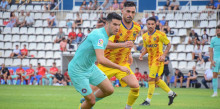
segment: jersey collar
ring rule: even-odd
[[[134,24],[133,25],[133,21],[132,20],[132,25],[130,29],[127,28],[124,24],[122,20],[121,19],[122,24],[127,30],[131,30],[132,29]]]
[[[148,34],[149,35],[153,35],[156,31],[156,28],[155,31],[151,34],[149,34],[149,31]]]

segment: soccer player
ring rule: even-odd
[[[164,65],[165,58],[169,51],[171,47],[170,41],[167,39],[166,34],[160,31],[155,29],[156,25],[156,19],[152,17],[150,17],[147,21],[147,26],[148,32],[147,32],[142,36],[144,43],[143,42],[144,47],[144,51],[141,54],[139,58],[141,60],[143,60],[143,56],[147,53],[148,53],[148,57],[149,73],[149,78],[148,80],[149,86],[147,98],[141,105],[149,105],[155,89],[155,84],[161,88],[166,92],[168,93],[169,102],[168,105],[170,105],[173,103],[173,99],[177,96],[176,93],[171,90],[164,81],[160,79],[161,74],[163,73]],[[167,45],[166,49],[163,53],[163,44]]]
[[[41,77],[44,77],[46,72],[47,72],[47,69],[44,67],[40,65],[42,64],[38,63],[37,72],[37,76],[34,77],[37,79],[36,85],[39,85],[40,80],[42,79],[42,85],[44,85],[45,81],[44,83],[45,79]]]
[[[7,84],[10,84],[10,80],[7,80],[7,79],[10,75],[9,71],[7,67],[6,68],[4,63],[2,65],[1,69],[0,69],[0,80],[1,80],[1,78],[3,78],[5,84],[7,82]],[[0,84],[1,84],[1,81]],[[6,80],[7,80],[7,81]]]
[[[214,93],[213,93],[212,97],[214,97],[218,96],[217,92],[218,86],[218,74],[220,71],[220,26],[219,24],[216,28],[216,31],[217,37],[212,38],[209,50],[210,53],[210,57],[211,65],[213,68],[213,80],[212,78],[213,89]]]
[[[24,72],[27,72],[23,75],[21,81],[22,79],[22,83],[24,79],[25,81],[28,80],[30,86],[31,84],[32,86],[33,81],[34,80],[30,78],[32,78],[34,76],[34,72],[35,72],[33,68],[32,69],[32,64],[29,64],[29,69],[28,69]],[[30,79],[32,80],[31,82]],[[26,84],[28,84],[27,82]]]
[[[104,57],[104,51],[108,43],[109,36],[114,35],[119,31],[119,29],[121,22],[121,16],[114,12],[108,14],[107,19],[106,25],[102,28],[93,30],[87,37],[80,45],[71,61],[68,65],[68,72],[74,86],[79,93],[84,96],[85,100],[80,107],[82,109],[90,109],[97,101],[102,99],[103,98],[112,94],[114,90],[114,89],[111,83],[107,78],[105,74],[95,65],[95,63],[96,59],[99,63],[109,67],[115,68],[127,73],[130,73],[129,69],[125,67],[116,64]],[[95,94],[92,93],[92,88],[91,90],[90,84],[97,86],[101,89],[97,90]]]
[[[49,85],[51,86],[53,83],[53,78],[56,73],[60,72],[60,71],[56,66],[56,62],[53,62],[53,67],[50,68],[49,73],[44,76],[43,75],[42,83],[44,79],[47,78],[49,79]],[[45,84],[44,82],[43,85]]]
[[[132,106],[138,97],[139,95],[139,83],[134,74],[130,68],[130,64],[132,63],[131,49],[136,38],[141,29],[140,25],[137,23],[133,21],[135,15],[136,5],[131,1],[126,1],[123,8],[121,12],[122,12],[123,17],[121,23],[120,28],[118,33],[109,38],[109,42],[107,48],[109,48],[105,50],[105,57],[115,63],[128,68],[129,69],[131,73],[129,74],[127,73],[114,68],[109,68],[108,66],[104,66],[100,64],[98,66],[107,76],[109,79],[114,76],[120,81],[122,87],[124,87],[128,85],[130,87],[130,91],[128,97],[125,109],[131,109]]]
[[[16,69],[16,76],[17,74],[19,79],[20,78],[22,82],[21,81],[21,85],[23,85],[22,76],[23,75],[25,71],[24,70],[22,67],[22,64],[21,66],[20,64],[18,69]]]

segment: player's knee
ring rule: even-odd
[[[140,87],[136,88],[132,88],[130,89],[132,93],[132,95],[138,97],[139,95],[139,89]]]
[[[87,98],[86,96],[86,100],[90,105],[94,105],[96,101],[95,98],[95,96],[88,96]]]
[[[108,96],[110,95],[113,94],[114,90],[113,86],[112,88],[110,88],[104,93]]]

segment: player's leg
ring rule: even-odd
[[[184,77],[180,77],[179,81],[180,79],[180,86],[182,89],[183,78]]]
[[[133,105],[138,97],[139,95],[139,83],[136,78],[134,74],[130,74],[130,75],[123,77],[121,80],[125,82],[130,88],[130,89],[127,101],[126,108],[124,109],[130,109]]]
[[[47,77],[46,76],[45,74],[43,77],[42,75],[42,85],[44,86],[45,85],[45,81]]]
[[[53,83],[53,79],[54,75],[50,74],[47,74],[46,76],[49,80],[49,85],[51,86]]]
[[[156,77],[156,81],[155,79],[156,85],[157,85],[161,88],[166,92],[168,93],[169,102],[168,105],[171,105],[173,103],[173,99],[177,96],[176,93],[171,90],[164,81],[160,79],[160,75],[162,74],[164,69],[164,65],[163,65],[159,67],[158,72],[158,77]]]
[[[151,100],[155,89],[155,80],[157,73],[156,72],[158,71],[158,67],[156,66],[149,66],[149,71],[150,69],[148,83],[149,85],[147,98],[146,99],[141,105],[150,105]]]
[[[216,97],[218,94],[217,95],[218,83],[218,73],[217,72],[213,72],[213,77],[212,81],[213,89],[214,93],[213,93],[212,97]]]

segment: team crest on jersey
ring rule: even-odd
[[[103,39],[99,39],[98,42],[98,46],[103,47],[103,43],[104,43]]]
[[[136,30],[134,33],[133,31],[133,33],[134,38],[137,34]]]
[[[120,33],[120,36],[122,36],[122,33]]]
[[[156,41],[156,39],[158,38],[154,37],[154,41]]]
[[[82,93],[86,93],[87,91],[88,90],[84,88],[80,91],[82,91]]]

